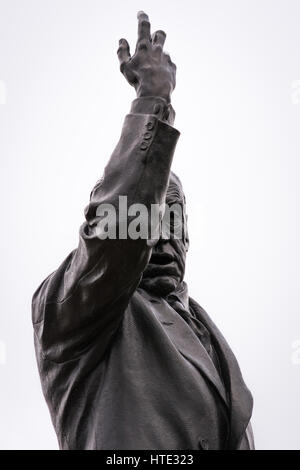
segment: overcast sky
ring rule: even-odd
[[[154,29],[164,29],[167,33],[166,49],[178,67],[177,87],[172,97],[177,115],[175,126],[181,133],[172,167],[184,184],[188,207],[190,243],[186,277],[191,295],[205,308],[222,331],[238,358],[246,381],[254,396],[254,427],[257,449],[299,449],[300,387],[300,302],[299,278],[300,262],[299,188],[300,152],[300,2],[291,0],[201,0],[169,1],[33,0],[0,0],[0,192],[2,227],[0,235],[1,256],[0,379],[0,448],[5,449],[56,449],[57,442],[40,386],[33,348],[30,304],[33,291],[48,274],[53,271],[77,244],[79,230],[92,187],[99,178],[120,134],[123,121],[135,93],[120,74],[116,52],[119,38],[126,37],[133,48],[136,40],[136,11],[143,9],[148,13]]]

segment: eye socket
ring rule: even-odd
[[[175,210],[177,209],[172,209],[169,213],[164,215],[162,223],[163,229],[164,238],[172,238],[183,239],[185,235],[184,236],[185,230],[185,219],[183,213],[181,209]]]
[[[176,211],[170,213],[170,226],[173,228],[179,228],[184,222],[184,220],[182,216],[182,213],[176,213]]]

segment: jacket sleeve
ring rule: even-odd
[[[129,114],[125,119],[121,137],[106,167],[102,178],[92,191],[89,205],[85,212],[86,220],[80,229],[78,247],[67,258],[58,269],[43,282],[33,296],[32,309],[35,338],[44,357],[57,362],[63,362],[81,354],[96,338],[100,345],[103,353],[119,325],[130,298],[137,286],[151,254],[151,242],[146,239],[121,238],[118,233],[119,223],[119,196],[127,196],[127,207],[133,204],[144,204],[149,210],[152,204],[162,204],[165,199],[172,159],[179,133],[176,129],[151,114]],[[116,238],[99,239],[99,220],[97,208],[104,204],[109,204],[116,209]]]

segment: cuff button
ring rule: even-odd
[[[152,135],[150,132],[146,132],[144,135],[144,139],[148,140],[151,139]]]
[[[146,150],[148,147],[148,146],[147,142],[142,142],[140,146],[141,151],[142,150]]]
[[[154,123],[153,121],[149,121],[146,125],[147,128],[150,132],[154,127]]]

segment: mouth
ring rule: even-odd
[[[167,253],[153,253],[151,256],[149,263],[150,264],[156,265],[163,266],[170,264],[177,261],[176,260],[175,257]]]
[[[156,277],[169,276],[177,278],[180,278],[180,270],[179,266],[175,257],[169,254],[165,253],[157,254],[159,253],[153,253],[148,264],[146,269],[144,272],[144,278],[152,278]]]

